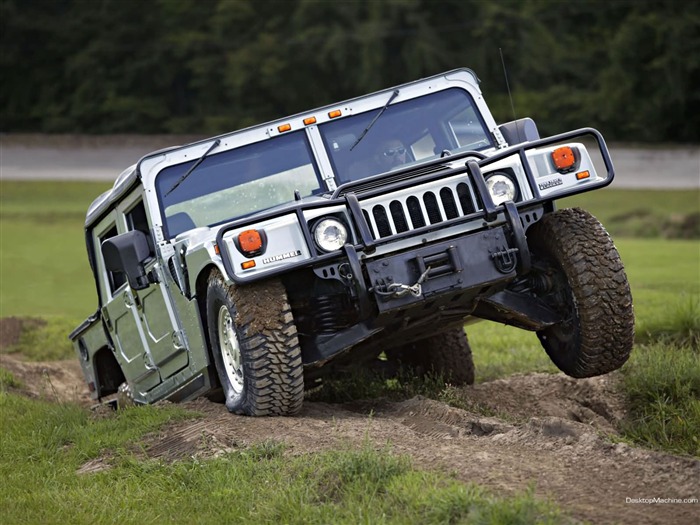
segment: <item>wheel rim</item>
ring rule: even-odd
[[[244,384],[244,376],[242,359],[240,345],[233,325],[233,321],[227,307],[223,304],[219,310],[218,319],[218,333],[222,359],[228,379],[235,393],[238,394],[242,392]]]

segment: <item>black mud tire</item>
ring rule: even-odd
[[[300,346],[291,310],[284,288],[280,282],[275,280],[238,287],[226,285],[220,272],[214,270],[208,278],[206,302],[208,330],[212,353],[227,408],[232,413],[254,416],[283,416],[296,414],[302,407],[304,391],[303,370]],[[237,344],[239,352],[233,350]]]
[[[528,230],[527,235],[533,258],[533,272],[539,272],[540,282],[546,282],[548,291],[540,296],[553,308],[565,315],[566,320],[536,333],[542,345],[555,365],[567,375],[577,378],[591,377],[608,373],[620,368],[629,358],[634,342],[634,319],[632,299],[628,281],[618,252],[607,232],[597,219],[584,210],[577,208],[559,210],[547,216]]]
[[[395,350],[388,352],[389,359],[398,361],[401,367],[410,369],[421,375],[433,374],[442,377],[446,383],[456,386],[471,385],[475,382],[475,370],[471,348],[467,336],[462,327],[455,327],[430,337],[406,344]]]

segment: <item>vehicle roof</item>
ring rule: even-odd
[[[140,176],[138,168],[139,163],[136,163],[124,170],[117,178],[112,188],[103,193],[94,200],[88,208],[88,210],[85,221],[85,226],[88,227],[96,222],[110,207],[118,202],[127,192],[131,188],[140,181]],[[149,156],[171,150],[177,149],[181,146],[173,146],[150,153],[145,156]]]

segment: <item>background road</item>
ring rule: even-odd
[[[93,180],[114,181],[121,172],[146,154],[165,147],[192,142],[200,137],[192,136],[67,136],[1,135],[0,140],[0,177],[4,180],[18,179],[29,180]],[[655,148],[610,145],[610,150],[616,172],[613,188],[639,188],[700,189],[700,147],[694,146]]]

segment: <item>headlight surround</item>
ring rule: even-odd
[[[314,239],[318,247],[325,252],[329,252],[341,249],[345,244],[348,238],[348,233],[347,228],[340,220],[333,218],[325,218],[316,223],[313,230]]]
[[[487,174],[485,178],[486,186],[490,194],[495,205],[499,205],[510,200],[515,202],[518,195],[518,189],[516,184],[513,179],[507,174],[503,172],[496,172],[492,174]]]

